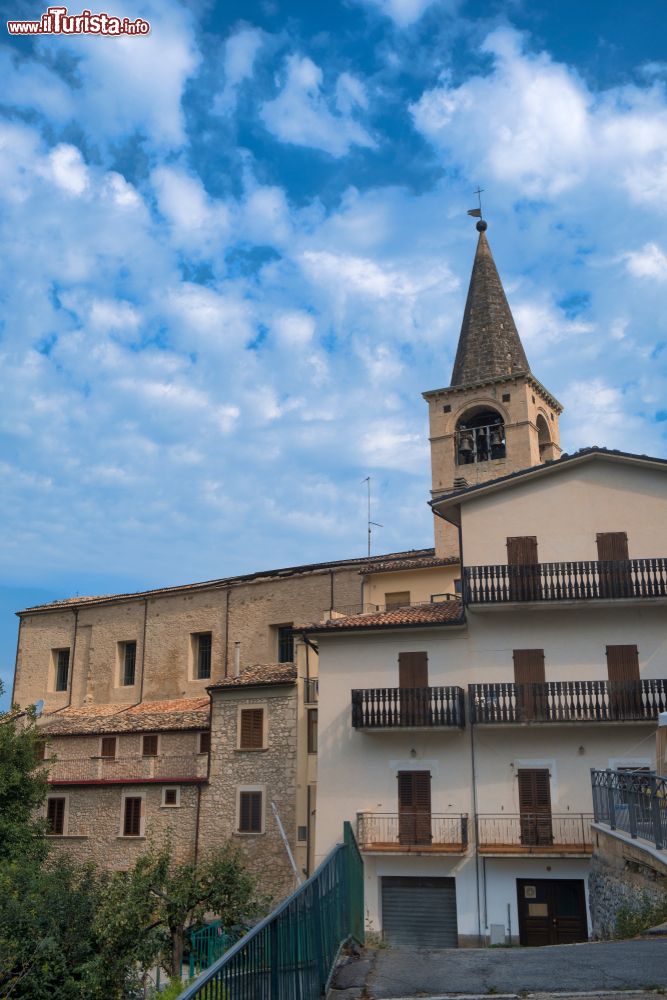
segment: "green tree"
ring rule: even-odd
[[[21,713],[16,707],[9,711],[0,713],[0,863],[19,857],[29,856],[36,860],[46,854],[46,848],[43,837],[44,821],[37,818],[37,809],[44,802],[47,787],[45,770],[39,766],[39,748],[41,742],[35,722],[34,708]],[[0,697],[4,691],[0,682]]]

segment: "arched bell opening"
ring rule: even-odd
[[[493,409],[478,407],[465,413],[458,423],[456,432],[457,464],[462,465],[505,458],[506,452],[505,425],[501,414]]]
[[[542,462],[553,460],[556,456],[554,446],[551,438],[549,426],[546,419],[542,414],[538,414],[536,421],[536,425],[538,434],[538,442],[540,458]]]

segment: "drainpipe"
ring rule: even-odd
[[[225,616],[225,633],[224,640],[225,644],[224,649],[224,676],[228,677],[228,656],[229,646],[228,642],[229,628],[229,616],[230,594],[230,588],[228,587],[226,591]]]
[[[78,609],[74,609],[74,623],[72,643],[72,651],[69,675],[68,696],[67,708],[71,706],[73,687],[73,680],[75,661],[76,645],[78,625]]]
[[[141,676],[138,705],[143,701],[144,683],[145,658],[147,623],[147,617],[148,599],[144,597],[144,612],[142,638],[141,669]]]
[[[199,844],[200,820],[201,794],[201,784],[197,784],[197,802],[196,809],[195,832],[194,857],[194,864],[196,865],[198,860]],[[210,754],[209,756],[209,762],[210,760]]]
[[[481,911],[480,888],[480,870],[479,837],[477,811],[477,796],[475,755],[474,732],[474,725],[471,719],[470,728],[470,742],[472,781],[472,800],[474,819],[475,855],[476,888],[477,902],[478,943],[481,947],[482,941],[482,928]]]
[[[234,644],[234,677],[239,677],[240,673],[241,642],[237,640]]]
[[[11,705],[14,705],[15,701],[15,692],[18,667],[18,662],[20,646],[21,631],[23,620],[19,614],[19,623],[16,646],[15,665],[14,674],[12,684]]]
[[[333,569],[330,573],[330,610],[333,611],[334,607],[334,574]]]

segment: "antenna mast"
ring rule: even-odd
[[[367,484],[367,554],[369,558],[371,555],[371,548],[372,526],[383,528],[383,525],[371,520],[371,477],[367,476],[362,482]]]

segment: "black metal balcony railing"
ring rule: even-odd
[[[477,814],[477,835],[479,852],[516,854],[525,853],[588,853],[592,851],[592,840],[590,825],[593,818],[592,814],[571,813],[557,814],[546,812],[516,814]]]
[[[429,812],[414,813],[387,814],[381,813],[361,813],[357,814],[358,841],[362,851],[409,851],[426,850],[444,853],[461,853],[466,850],[468,843],[468,814],[433,814]]]
[[[467,604],[490,604],[515,602],[623,598],[654,598],[667,596],[667,558],[648,558],[619,561],[548,562],[522,566],[506,565],[491,565],[469,566],[464,569]]]
[[[469,685],[469,710],[471,723],[484,723],[505,724],[535,722],[544,723],[573,722],[640,721],[657,720],[658,714],[667,710],[667,679],[643,679],[636,682],[612,682],[605,680],[574,681],[554,681],[541,684],[485,683]]]
[[[207,777],[208,758],[207,754],[191,754],[180,756],[130,756],[110,758],[102,757],[56,758],[47,758],[45,762],[48,768],[48,781],[52,784],[85,783],[107,783],[153,781],[203,780]]]
[[[352,691],[352,726],[357,729],[436,728],[463,727],[465,721],[464,692],[460,687],[450,686],[420,688],[386,688],[358,689]]]
[[[594,814],[595,821],[626,832],[633,838],[639,837],[648,841],[661,850],[667,848],[667,779],[652,772],[629,772],[609,770],[591,770]]]

